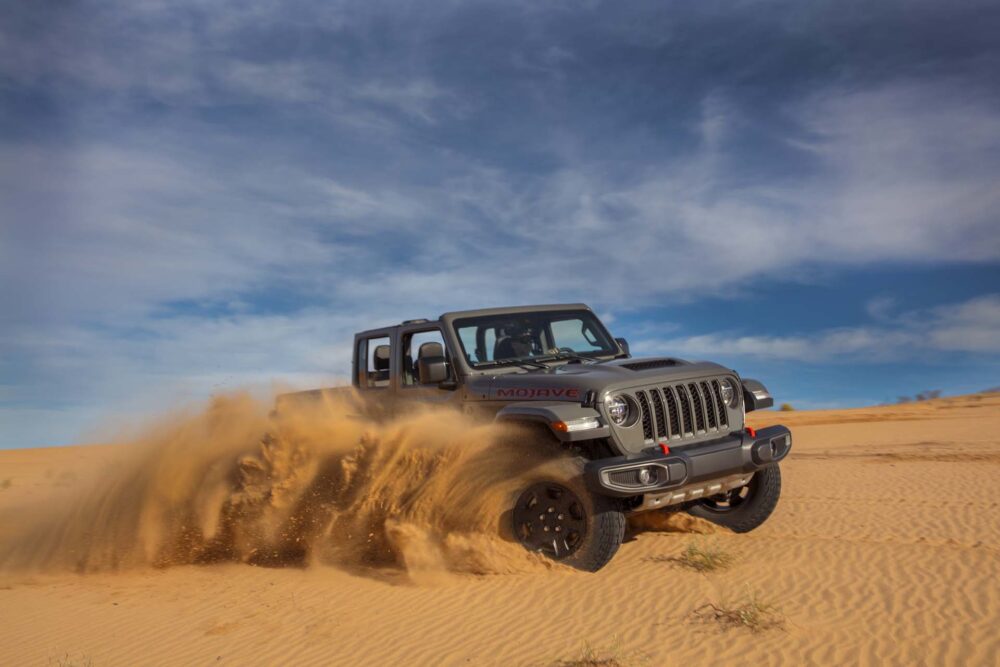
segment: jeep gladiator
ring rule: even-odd
[[[510,508],[510,531],[524,547],[583,570],[597,571],[613,557],[623,540],[628,513],[683,510],[742,533],[760,526],[775,509],[782,485],[778,463],[790,453],[792,435],[784,425],[755,430],[745,426],[745,412],[773,406],[773,399],[760,382],[739,377],[738,372],[710,362],[691,362],[672,357],[633,357],[624,338],[614,338],[595,314],[584,303],[497,308],[446,313],[436,320],[409,320],[397,325],[355,334],[352,373],[353,387],[372,399],[386,415],[413,401],[451,406],[487,419],[527,424],[568,454],[559,473],[527,483]]]

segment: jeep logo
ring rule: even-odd
[[[496,391],[497,398],[538,399],[544,398],[574,400],[579,400],[580,396],[580,390],[575,388],[498,388]]]

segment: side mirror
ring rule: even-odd
[[[429,356],[418,358],[417,363],[420,383],[423,385],[435,385],[445,381],[448,377],[448,369],[445,357],[441,356]]]
[[[629,345],[626,339],[621,337],[615,338],[615,340],[626,355],[630,355]]]
[[[774,403],[773,397],[762,383],[753,379],[742,379],[743,394],[746,412],[764,409],[773,407]]]

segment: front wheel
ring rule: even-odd
[[[542,477],[529,483],[519,495],[512,511],[514,536],[525,548],[581,570],[594,572],[606,565],[618,550],[624,538],[626,519],[617,500],[591,493],[585,488],[582,478],[582,460],[570,459],[561,461]]]
[[[756,472],[748,484],[719,495],[697,501],[686,510],[691,514],[705,519],[739,533],[749,532],[764,523],[776,507],[781,492],[781,476],[779,467],[776,463],[767,466]]]

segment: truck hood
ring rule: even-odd
[[[604,392],[659,383],[668,383],[723,374],[736,374],[731,370],[712,362],[693,362],[667,357],[621,359],[600,363],[562,363],[549,369],[542,369],[470,376],[466,382],[471,399],[498,401],[582,401],[591,390],[599,395]]]

